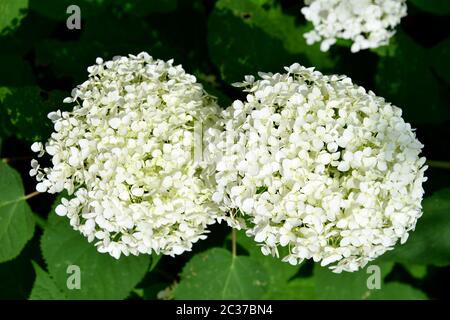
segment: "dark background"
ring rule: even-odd
[[[202,83],[207,91],[219,98],[219,104],[224,107],[237,98],[242,98],[242,93],[230,85],[248,74],[255,74],[259,71],[283,72],[283,66],[298,62],[306,66],[314,66],[324,73],[346,74],[359,84],[392,102],[404,110],[404,117],[415,127],[419,139],[425,146],[423,155],[432,160],[450,161],[449,55],[450,15],[424,10],[414,1],[408,1],[408,16],[404,18],[389,46],[351,54],[348,43],[340,42],[327,53],[320,53],[318,45],[307,46],[301,34],[310,27],[299,12],[303,1],[295,0],[268,1],[260,0],[196,0],[138,1],[116,0],[60,0],[30,0],[21,20],[0,35],[0,87],[8,87],[12,93],[3,97],[0,90],[0,157],[10,159],[9,164],[21,173],[27,194],[34,191],[35,183],[28,175],[31,143],[36,140],[44,141],[51,132],[50,122],[46,117],[48,112],[62,107],[62,98],[69,95],[72,88],[87,78],[86,68],[94,63],[97,56],[109,59],[114,56],[147,51],[154,57],[167,60],[173,58]],[[0,299],[25,299],[29,296],[35,277],[30,261],[34,260],[44,267],[38,243],[42,232],[38,227],[34,236],[17,259],[0,265]],[[196,245],[194,251],[176,258],[162,258],[155,270],[148,274],[138,287],[144,290],[144,296],[134,293],[129,298],[154,298],[156,293],[176,281],[185,263],[195,254],[213,246],[230,246],[226,238],[230,232],[223,224],[211,227],[212,236]],[[386,281],[393,280],[406,283],[425,292],[429,298],[448,298],[448,267],[427,266],[425,275],[414,277],[403,264],[396,264]],[[450,186],[450,169],[431,168],[426,172],[429,179],[425,186],[427,196],[440,189]],[[44,194],[29,200],[32,210],[45,219],[52,205],[54,196]],[[66,8],[71,4],[80,5],[82,21],[81,30],[69,30],[66,26]],[[299,272],[299,276],[311,276],[313,267],[311,263],[304,263]],[[240,253],[247,254],[241,246]]]

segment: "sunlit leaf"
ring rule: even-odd
[[[265,269],[255,259],[245,256],[234,256],[227,250],[220,248],[212,248],[205,252],[195,255],[187,264],[183,269],[180,282],[176,288],[175,295],[176,299],[255,299],[262,298],[267,289],[268,281],[268,275]]]
[[[314,276],[316,283],[316,297],[319,299],[368,299],[376,288],[372,288],[372,285],[376,285],[377,280],[381,286],[385,276],[391,272],[393,265],[392,263],[382,263],[375,262],[368,265],[367,267],[356,272],[344,272],[337,274],[328,269],[316,264],[314,270]],[[378,279],[372,278],[380,276]]]
[[[28,4],[28,0],[2,0],[0,3],[0,35],[10,31],[19,25],[20,21],[23,19],[27,12]]]
[[[26,201],[21,178],[18,172],[0,160],[0,248],[0,263],[15,258],[21,251],[34,234],[34,221],[32,212]]]
[[[39,265],[33,262],[33,266],[36,274],[36,279],[31,293],[29,299],[32,300],[65,300],[66,296],[63,293],[57,286],[54,281],[48,273],[43,270]]]

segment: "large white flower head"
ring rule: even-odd
[[[328,51],[331,45],[335,43],[337,39],[344,39],[352,41],[351,51],[356,52],[363,49],[374,48],[388,44],[389,38],[393,36],[396,27],[407,13],[406,0],[305,0],[306,6],[300,9],[306,19],[312,22],[314,29],[304,35],[308,44],[312,44],[321,40],[321,51]]]
[[[213,195],[214,200],[230,211],[229,222],[247,229],[246,233],[260,243],[263,253],[278,256],[284,251],[283,260],[295,265],[306,259],[312,259],[324,266],[328,265],[336,272],[357,270],[393,247],[399,241],[404,244],[420,216],[425,166],[425,158],[419,157],[422,145],[416,138],[411,126],[401,118],[402,111],[371,92],[353,84],[350,78],[343,76],[324,76],[319,72],[294,64],[283,74],[261,73],[262,81],[248,75],[241,85],[248,94],[245,101],[236,100],[223,114],[223,132],[219,143],[209,147],[217,156],[216,175],[217,189]]]
[[[53,121],[55,131],[44,145],[37,141],[31,148],[41,156],[46,152],[51,156],[52,167],[40,168],[37,161],[33,159],[30,174],[38,177],[37,191],[55,193],[65,189],[72,198],[63,200],[56,208],[56,214],[68,217],[72,226],[95,244],[100,252],[107,252],[118,259],[121,254],[157,253],[175,255],[191,249],[193,243],[206,237],[206,227],[215,221],[218,213],[217,206],[210,200],[212,191],[203,175],[205,164],[202,159],[193,157],[199,140],[195,139],[197,124],[206,128],[215,124],[219,109],[214,99],[206,94],[194,76],[186,73],[180,65],[174,66],[172,60],[167,62],[154,59],[145,52],[137,55],[121,56],[105,62],[99,57],[96,65],[89,67],[89,79],[72,91],[72,97],[66,98],[64,102],[76,104],[71,112],[51,112],[48,117]]]

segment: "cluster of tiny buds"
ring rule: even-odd
[[[320,47],[322,51],[328,51],[331,46],[339,39],[348,40],[352,41],[351,52],[357,52],[364,49],[375,48],[388,44],[389,40],[395,33],[395,28],[407,13],[406,0],[305,0],[307,6],[303,7],[301,11],[307,20],[312,22],[314,29],[304,35],[309,45],[321,41]]]

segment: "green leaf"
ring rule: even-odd
[[[54,281],[48,273],[41,269],[41,268],[37,263],[33,262],[33,266],[36,274],[36,279],[31,293],[29,299],[32,300],[64,300],[67,298],[60,289],[56,285]]]
[[[278,258],[263,255],[260,248],[257,244],[253,239],[246,236],[244,231],[240,230],[242,231],[237,231],[237,243],[245,249],[249,254],[249,256],[256,260],[268,270],[271,270],[270,275],[269,273],[271,286],[280,282],[287,281],[297,273],[300,267],[290,265],[289,263],[283,262]]]
[[[26,11],[28,7],[28,0],[2,0],[0,3],[0,35],[8,32],[17,27],[26,14]]]
[[[67,218],[57,216],[53,209],[49,216],[48,224],[42,237],[41,244],[42,252],[50,274],[57,285],[69,299],[122,299],[127,297],[130,292],[144,276],[148,269],[150,261],[148,255],[121,257],[118,261],[107,254],[98,252],[93,244],[88,242],[82,235],[72,229]],[[79,266],[81,275],[81,288],[70,290],[67,286],[67,280],[69,276],[66,269],[72,265]],[[57,198],[55,205],[59,202]]]
[[[43,92],[38,86],[27,86],[23,87],[16,87],[0,88],[0,92],[3,92],[0,107],[0,113],[7,115],[6,124],[7,129],[20,139],[26,140],[30,142],[35,141],[41,141],[47,138],[50,134],[52,130],[52,123],[47,117],[48,113],[55,110],[68,108],[68,105],[63,105],[62,100],[66,95],[63,91],[54,90],[49,93]]]
[[[428,269],[427,266],[423,265],[417,265],[407,264],[403,264],[403,266],[408,272],[411,276],[417,279],[422,279],[426,277]]]
[[[434,48],[430,49],[429,56],[429,60],[433,69],[438,75],[441,78],[449,85],[450,85],[450,38],[447,39],[437,44]],[[448,3],[450,4],[450,0]]]
[[[414,264],[444,266],[450,265],[450,189],[444,189],[437,192],[423,201],[423,215],[417,222],[416,230],[411,233],[406,243],[402,245],[397,245],[393,250],[386,253],[380,258],[384,261],[391,261],[408,264]]]
[[[395,49],[393,55],[386,56],[381,58],[378,67],[376,79],[377,94],[382,96],[402,109],[405,119],[415,124],[420,124],[439,123],[447,120],[450,116],[449,111],[442,99],[438,83],[432,73],[427,63],[428,59],[425,49],[420,46],[412,39],[403,32],[398,31],[396,35],[390,42],[396,41],[392,45]]]
[[[304,278],[299,277],[284,283],[275,286],[270,288],[269,289],[264,299],[275,300],[311,300],[316,298],[316,285],[314,277],[310,277]]]
[[[234,256],[227,250],[220,248],[213,248],[205,252],[195,255],[186,265],[183,269],[180,282],[175,290],[175,299],[257,299],[262,298],[267,288],[269,279],[265,269],[259,264],[257,260],[247,256]]]
[[[246,236],[244,231],[237,231],[237,243],[248,252],[250,257],[254,259],[268,271],[269,284],[263,299],[298,299],[314,299],[315,295],[315,280],[311,277],[302,278],[298,277],[294,278],[299,270],[299,266],[293,266],[288,263],[284,262],[279,258],[263,255],[258,245],[253,239]]]
[[[367,269],[368,267],[373,265],[379,267],[381,280],[390,273],[393,267],[393,263],[379,263],[375,261],[365,268],[356,272],[345,272],[338,274],[334,273],[327,268],[322,267],[318,264],[315,265],[314,272],[314,276],[316,283],[316,297],[319,299],[367,299],[375,289],[368,289],[368,278],[374,275],[373,271]]]
[[[150,266],[148,270],[148,272],[152,271],[156,266],[162,257],[162,255],[158,255],[154,253],[152,253],[151,257],[151,261]]]
[[[25,196],[21,178],[18,172],[10,167],[2,161],[0,161],[0,249],[0,263],[10,260],[17,256],[32,237],[34,232],[34,221],[32,212],[27,203]]]
[[[320,51],[318,45],[312,46],[307,45],[303,36],[304,32],[309,28],[305,25],[301,26],[296,24],[295,17],[284,14],[279,6],[267,1],[252,0],[248,1],[232,0],[219,0],[209,18],[208,25],[208,45],[211,58],[213,62],[219,70],[223,79],[230,83],[242,80],[245,74],[255,74],[259,71],[272,72],[284,72],[283,67],[295,62],[310,66],[314,66],[323,71],[332,67],[334,63],[329,55]]]
[[[286,262],[282,262],[280,258],[276,258],[271,256],[266,256],[262,254],[260,248],[254,240],[246,236],[244,231],[237,231],[237,243],[248,252],[250,257],[256,261],[268,271],[269,281],[269,285],[266,293],[265,298],[270,299],[282,299],[286,297],[286,299],[293,298],[293,291],[296,291],[295,287],[301,284],[299,282],[295,282],[294,284],[290,284],[291,278],[295,276],[299,269],[299,266],[293,266]],[[306,282],[308,289],[311,283]],[[296,298],[300,299],[301,294]]]
[[[422,10],[438,15],[446,15],[450,14],[450,1],[446,0],[408,0],[411,2],[417,7]]]
[[[428,297],[421,291],[406,284],[395,282],[390,282],[382,285],[381,290],[371,290],[368,299],[373,300],[424,300]]]

